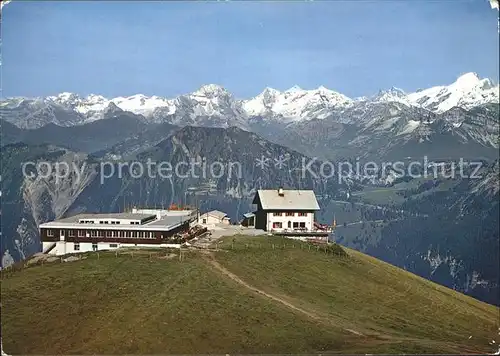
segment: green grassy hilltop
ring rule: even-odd
[[[132,254],[108,252],[87,255],[86,259],[64,263],[47,263],[4,274],[2,280],[2,335],[4,351],[10,354],[122,354],[279,353],[491,353],[497,350],[491,341],[499,342],[499,309],[423,279],[400,269],[355,251],[336,249],[326,250],[295,241],[265,237],[248,237],[224,238],[217,251],[186,251],[182,260],[177,256],[166,256],[165,252],[145,251]]]

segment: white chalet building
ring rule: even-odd
[[[312,190],[285,190],[280,188],[275,190],[258,190],[252,203],[257,205],[257,209],[254,213],[255,217],[255,228],[275,233],[299,234],[306,233],[306,234],[315,232],[315,212],[320,210],[315,194]]]

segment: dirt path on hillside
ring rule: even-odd
[[[216,261],[212,253],[206,251],[203,255],[208,263],[224,275],[229,278],[248,289],[254,292],[274,301],[282,304],[291,309],[307,316],[309,318],[321,322],[321,323],[331,325],[331,321],[324,317],[312,312],[308,311],[297,306],[279,297],[272,294],[266,292],[260,289],[250,285],[241,279],[236,275],[228,270]],[[351,333],[359,336],[363,336],[363,334],[354,330],[350,329],[343,329]]]

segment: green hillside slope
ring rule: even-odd
[[[265,237],[239,237],[225,239],[219,246],[219,251],[187,251],[183,259],[162,257],[158,252],[137,252],[133,255],[109,253],[89,254],[86,259],[65,263],[46,263],[15,272],[4,273],[2,280],[2,335],[4,350],[11,354],[94,354],[284,353],[336,352],[349,353],[483,353],[496,351],[491,341],[499,336],[498,308],[478,301],[357,252],[349,250],[347,257],[291,240],[272,239]]]

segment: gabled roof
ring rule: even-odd
[[[259,199],[263,210],[320,210],[314,191],[310,190],[283,190],[283,196],[278,195],[278,189],[273,190],[258,190],[252,203],[257,204]]]
[[[202,215],[209,215],[217,218],[222,219],[227,216],[227,214],[223,212],[216,210],[212,210],[214,211],[210,211]]]

